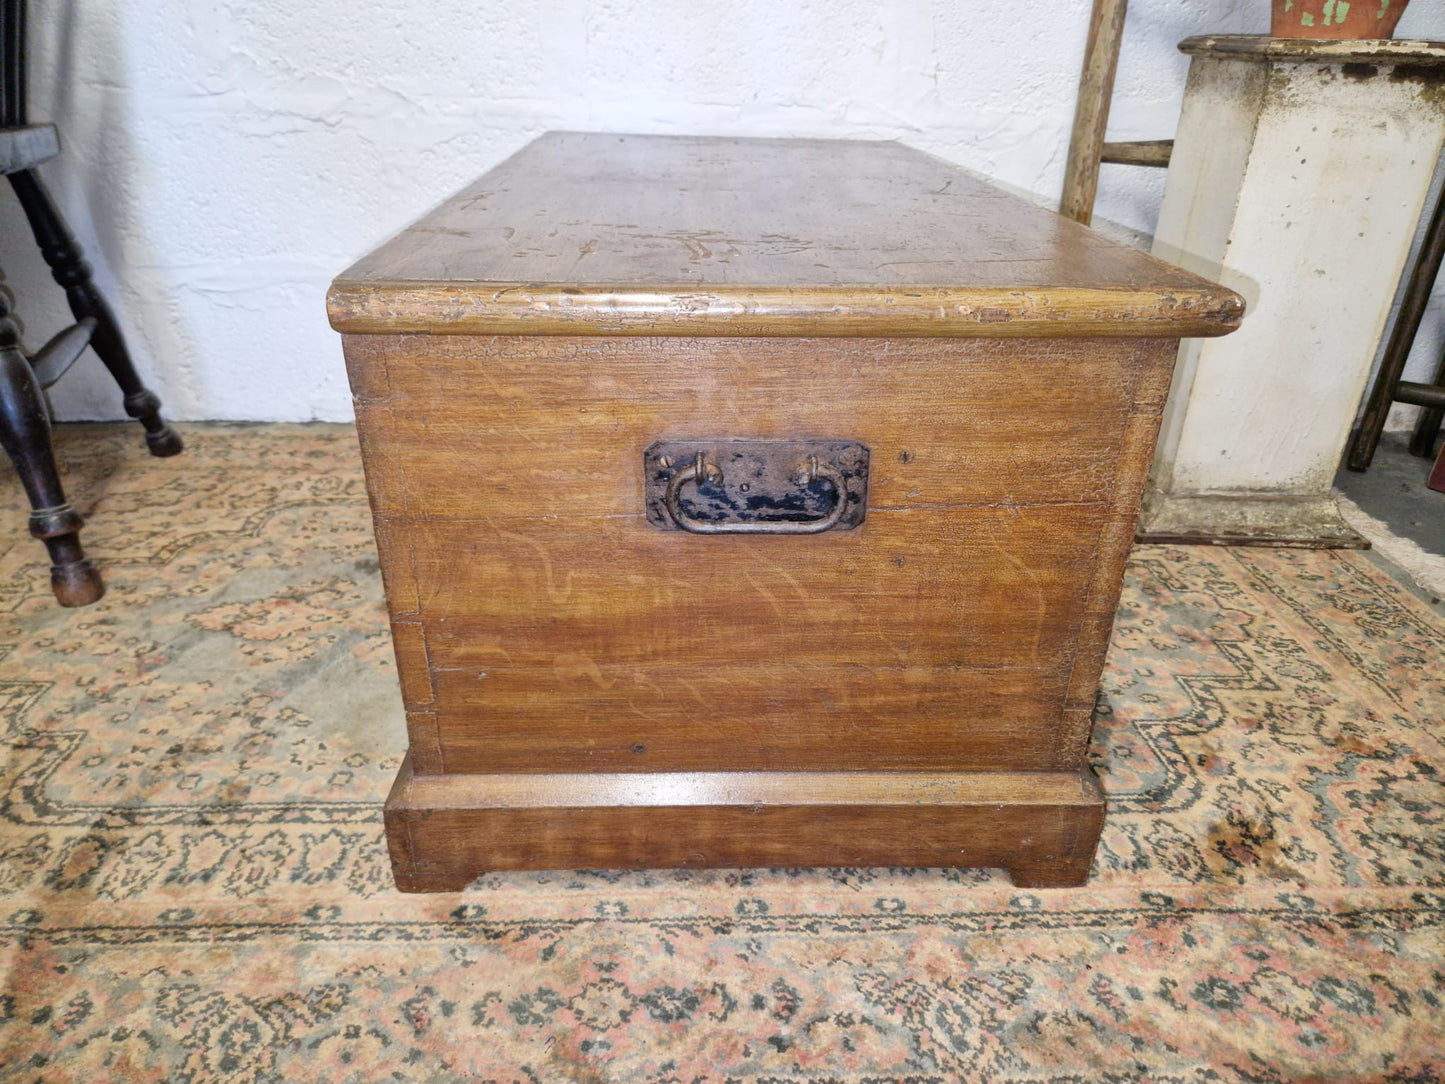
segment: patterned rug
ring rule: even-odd
[[[132,427],[67,427],[58,435],[64,471],[110,591],[98,606],[67,612],[52,604],[42,548],[24,535],[24,501],[7,477],[0,514],[0,669],[0,1079],[7,1081],[528,1081],[535,1082],[1406,1081],[1445,1080],[1445,666],[1445,626],[1360,554],[1156,547],[1135,550],[1100,702],[1094,757],[1110,799],[1104,839],[1088,888],[1021,892],[997,872],[875,869],[489,875],[456,896],[401,896],[391,888],[379,817],[404,734],[354,433],[345,426],[185,426],[186,456],[150,460]]]

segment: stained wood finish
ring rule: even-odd
[[[685,659],[631,668],[562,658],[555,669],[497,668],[439,673],[435,722],[443,772],[517,772],[759,770],[1079,770],[1084,762],[1082,748],[1063,746],[1057,733],[1066,679],[1057,669],[881,666],[783,661],[692,670]]]
[[[1091,773],[742,773],[417,776],[405,761],[385,807],[386,830],[398,887],[404,891],[456,891],[485,870],[592,868],[732,868],[744,866],[991,866],[1007,868],[1020,887],[1061,887],[1085,883],[1102,822],[1104,799]]]
[[[946,166],[894,145],[558,135],[541,140],[337,280],[330,311],[344,338],[407,715],[410,753],[385,814],[399,887],[412,891],[457,888],[486,868],[902,864],[1004,866],[1020,884],[1079,884],[1097,839],[1103,803],[1085,761],[1091,710],[1178,341],[1185,329],[1227,330],[1240,314],[1237,297],[1003,195]],[[655,441],[850,440],[870,448],[867,519],[853,530],[805,536],[701,536],[659,529],[646,521],[642,453]]]
[[[1092,504],[877,512],[857,532],[781,537],[746,535],[725,541],[659,530],[638,516],[399,525],[423,590],[420,607],[428,662],[434,670],[500,665],[552,668],[558,656],[630,665],[686,658],[691,668],[756,664],[784,656],[800,662],[842,658],[855,665],[960,664],[975,666],[1052,666],[1068,656],[1077,619],[1067,620],[1094,576],[1105,508]]]
[[[930,156],[894,143],[550,133],[531,144],[338,277],[327,299],[333,328],[350,333],[549,334],[919,336],[1166,336],[1222,334],[1237,326],[1244,304],[1235,293],[1090,232]]]
[[[683,771],[687,770],[1083,768],[1090,711],[1173,355],[1173,341],[493,338],[396,336],[346,338],[416,760],[427,772]],[[641,453],[657,437],[769,438],[842,434],[873,449],[869,520],[854,533],[716,540],[660,531],[645,521]],[[1032,422],[1049,443],[1019,447],[1018,433]],[[846,738],[820,743],[818,725]]]
[[[1156,342],[1079,340],[726,339],[347,335],[345,347],[375,512],[383,519],[425,516],[428,520],[533,517],[542,505],[554,516],[639,515],[643,510],[641,452],[656,439],[857,439],[872,449],[868,510],[1099,501],[1107,498],[1138,370],[1158,363]]]
[[[981,772],[1081,773],[1098,679],[1174,353],[1175,341],[497,338],[400,336],[346,337],[405,699],[413,764],[427,775],[479,783],[501,772],[547,779],[589,772],[621,774],[938,771],[963,781]],[[641,453],[656,438],[842,435],[869,443],[875,461],[868,520],[855,531],[803,538],[704,538],[657,530],[645,521]],[[623,860],[604,834],[635,840],[640,825],[685,821],[721,838],[747,838],[755,819],[728,808],[697,818],[662,812],[432,811],[426,799],[397,799],[389,823],[413,848],[453,847],[454,872],[398,864],[399,885],[422,890],[526,860],[608,866]],[[1084,858],[1060,865],[1010,852],[1009,834],[959,852],[958,861],[1002,863],[1033,884],[1084,877]],[[826,843],[789,848],[702,847],[717,863],[820,862]],[[1038,802],[1007,814],[1024,838],[1051,839],[1046,826],[1080,815]],[[856,831],[916,832],[915,815],[870,809],[849,813]],[[990,831],[996,815],[968,805],[944,818],[961,833]],[[801,798],[774,817],[780,839],[811,819]],[[1049,440],[1047,450],[1016,442],[1031,417]],[[471,838],[514,838],[516,851],[496,857]],[[1075,415],[1043,395],[1064,387]],[[683,861],[654,851],[636,864]],[[945,862],[935,848],[917,861]]]
[[[1061,670],[1071,661],[1083,617],[1076,604],[1097,572],[1092,555],[1105,526],[1103,505],[1069,505],[876,513],[853,541],[841,533],[811,538],[738,537],[720,555],[714,540],[659,531],[639,516],[528,521],[395,524],[387,546],[402,536],[418,582],[430,585],[419,604],[430,676],[414,651],[403,665],[404,685],[434,691],[445,770],[567,771],[610,763],[620,771],[833,766],[864,768],[883,759],[897,767],[1081,766],[1082,746],[1059,747],[1053,726],[1065,696]],[[838,742],[819,743],[818,726],[839,734]]]

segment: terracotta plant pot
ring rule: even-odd
[[[1391,37],[1409,0],[1272,0],[1272,36],[1286,38],[1335,39],[1375,39]]]

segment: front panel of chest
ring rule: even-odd
[[[1067,770],[1083,766],[1083,730],[1060,720],[1079,709],[1079,664],[1096,668],[1120,560],[1120,522],[1131,523],[1144,461],[1131,446],[1150,443],[1157,404],[1139,392],[1163,371],[1161,344],[1103,340],[932,340],[349,336],[346,346],[416,762],[422,772],[984,769]]]

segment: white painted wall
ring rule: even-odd
[[[471,0],[152,0],[32,0],[32,118],[60,123],[66,153],[43,170],[121,318],[140,367],[176,419],[349,419],[351,411],[337,338],[324,320],[324,290],[335,272],[545,129],[896,138],[1054,202],[1059,192],[1090,0],[593,0],[546,0],[520,5]],[[1111,125],[1112,138],[1158,138],[1172,134],[1188,63],[1174,43],[1201,32],[1262,32],[1267,27],[1267,0],[1135,0],[1129,18]],[[63,301],[35,252],[13,199],[0,195],[0,261],[33,348],[69,320]],[[1151,232],[1164,185],[1161,171],[1105,166],[1097,215],[1136,232]],[[51,393],[63,419],[120,417],[119,395],[89,354]],[[1445,38],[1445,6],[1420,0],[1406,14],[1398,35]],[[1444,304],[1430,314],[1416,371],[1445,330]]]

